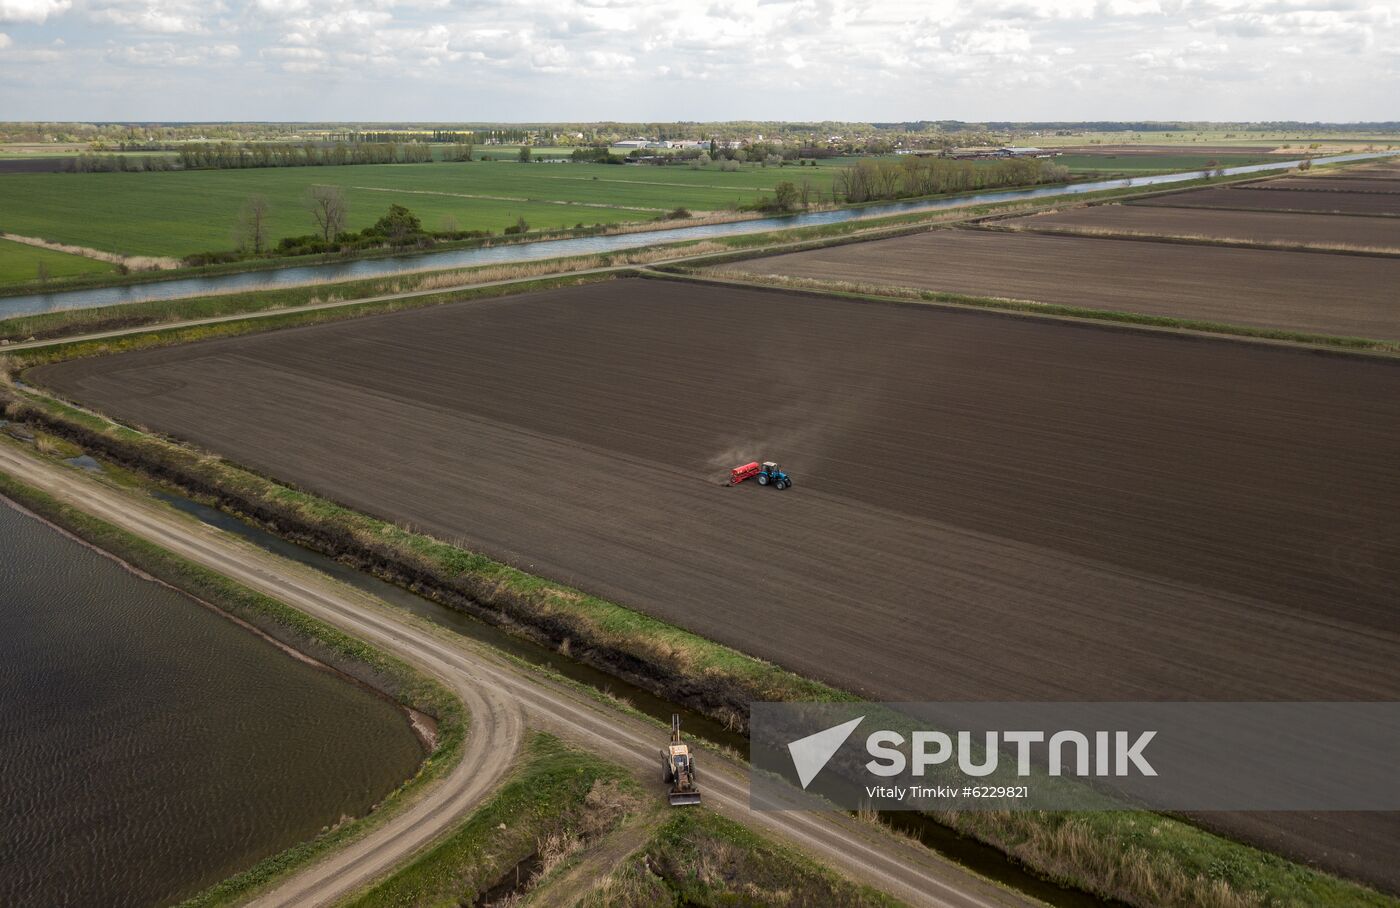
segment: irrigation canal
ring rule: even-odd
[[[502,245],[263,270],[0,298],[0,318],[64,309],[89,308],[155,299],[171,299],[254,289],[272,289],[321,282],[335,282],[389,276],[407,272],[525,262],[572,256],[609,253],[647,246],[759,232],[815,226],[901,214],[1096,192],[1113,189],[1164,185],[1204,178],[1209,171],[1190,171],[1024,189],[995,191],[937,199],[915,200],[751,220],[612,235]],[[1300,158],[1223,169],[1227,176],[1291,169],[1301,163]],[[1383,157],[1391,153],[1358,153],[1314,158],[1313,163],[1337,163]]]

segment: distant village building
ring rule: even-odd
[[[1015,158],[1031,157],[1040,158],[1047,158],[1055,156],[1058,152],[1047,151],[1040,148],[1024,146],[1003,146],[997,147],[985,146],[953,148],[946,152],[946,156],[958,159]]]

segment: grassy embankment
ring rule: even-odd
[[[660,695],[741,726],[752,700],[834,701],[855,699],[850,695],[602,599],[523,572],[470,551],[360,514],[309,494],[283,486],[192,449],[155,438],[35,394],[14,389],[6,413],[146,475],[161,479],[309,546],[536,641],[567,650],[573,658],[598,666]],[[1170,818],[1140,811],[1076,814],[1030,812],[935,814],[936,821],[995,847],[1050,880],[1139,906],[1349,905],[1396,906],[1400,901]]]
[[[370,301],[354,300],[331,308],[289,309],[264,316],[205,324],[160,329],[157,325],[152,331],[102,340],[63,342],[36,352],[35,364],[45,357],[54,360],[176,344],[303,325],[317,324],[368,315],[375,315],[440,304],[487,298],[615,278],[618,271],[532,280],[527,278],[506,284],[490,285],[397,298]],[[205,298],[197,308],[217,313],[222,306],[223,297]],[[266,302],[253,295],[246,300],[257,311]],[[124,320],[102,325],[99,330],[126,327]],[[161,305],[155,308],[183,321],[185,317]],[[8,327],[0,326],[0,332],[8,331]],[[41,319],[45,316],[23,317]]]
[[[529,278],[544,274],[632,264],[644,264],[665,259],[730,251],[737,252],[781,245],[784,251],[797,251],[826,244],[908,231],[1000,214],[1025,214],[1049,208],[1161,194],[1163,189],[1121,188],[1063,198],[1009,202],[871,218],[806,227],[750,233],[675,244],[650,246],[599,256],[579,256],[533,262],[410,273],[382,278],[133,303],[23,315],[0,320],[0,341],[14,342],[183,321],[314,305],[334,300],[355,300],[475,282]],[[401,302],[391,308],[442,303],[469,298],[458,291]],[[389,310],[354,307],[314,317],[318,321]],[[1237,181],[1229,178],[1222,180],[1197,180],[1173,186],[1170,191]],[[713,264],[729,260],[716,258],[703,264]]]
[[[508,892],[512,888],[518,871],[523,885],[533,873],[542,875],[617,826],[626,815],[642,808],[644,797],[635,781],[620,767],[567,746],[548,734],[537,733],[528,741],[521,761],[492,797],[443,840],[367,890],[341,903],[344,908],[380,908],[384,906],[472,904],[499,884]]]
[[[655,836],[577,903],[577,908],[648,908],[659,905],[712,906],[745,905],[820,905],[835,908],[888,907],[903,904],[877,891],[847,881],[792,849],[769,842],[742,826],[710,812],[689,810],[672,814]]]
[[[345,843],[362,835],[409,803],[429,782],[445,774],[459,759],[468,726],[462,704],[448,690],[402,661],[278,601],[262,595],[18,481],[0,471],[0,494],[138,569],[257,628],[261,632],[375,688],[403,706],[432,716],[437,722],[437,743],[416,774],[388,796],[367,816],[342,823],[305,842],[273,855],[186,901],[186,906],[218,906],[236,902]],[[59,445],[50,439],[46,444],[52,449]]]

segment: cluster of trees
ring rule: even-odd
[[[803,179],[800,184],[789,181],[779,182],[774,188],[774,195],[763,197],[748,209],[774,213],[785,213],[794,211],[800,208],[804,209],[822,201],[821,193],[809,180]]]
[[[314,226],[314,233],[283,238],[275,243],[270,239],[271,205],[264,195],[249,196],[238,214],[233,229],[234,250],[199,253],[185,257],[184,264],[192,266],[231,262],[253,257],[340,253],[387,246],[398,248],[412,246],[426,248],[439,241],[471,239],[489,236],[491,231],[458,229],[455,219],[446,217],[437,231],[426,231],[419,217],[402,205],[394,204],[373,224],[359,231],[348,230],[349,203],[342,188],[334,186],[312,186],[303,198],[303,205]],[[505,228],[505,233],[522,233],[529,229],[523,218]]]
[[[575,148],[571,154],[571,161],[578,163],[626,164],[626,157],[611,154],[608,145],[603,145],[581,146]]]
[[[1027,158],[983,162],[926,157],[909,156],[898,160],[863,160],[836,173],[833,190],[836,197],[851,203],[925,196],[936,194],[1066,181],[1069,175],[1068,168],[1041,159]]]
[[[474,145],[470,142],[458,142],[446,146],[443,150],[443,160],[449,162],[468,162],[474,160]]]

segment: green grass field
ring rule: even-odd
[[[266,195],[271,205],[270,236],[274,239],[314,232],[315,226],[302,201],[312,184],[342,186],[350,202],[349,225],[354,231],[372,224],[393,203],[405,205],[418,215],[427,229],[440,229],[451,218],[459,229],[502,230],[522,216],[535,229],[650,219],[679,206],[704,212],[753,201],[782,180],[807,180],[828,193],[836,168],[810,167],[764,168],[752,165],[735,172],[668,167],[489,162],[475,162],[152,173],[0,174],[0,192],[6,200],[0,212],[0,230],[132,255],[181,256],[200,251],[231,249],[239,210],[251,195]]]
[[[1235,145],[1247,147],[1303,147],[1316,142],[1324,148],[1330,145],[1348,145],[1374,143],[1379,147],[1400,143],[1400,134],[1359,130],[1352,132],[1314,132],[1304,129],[1244,129],[1238,128],[1224,129],[1148,131],[1076,132],[1069,135],[1020,135],[1015,143],[1044,147],[1092,145],[1163,145],[1180,146],[1185,153],[1193,145]]]
[[[7,240],[0,240],[0,283],[21,283],[37,280],[39,273],[39,265],[43,262],[51,278],[56,278],[115,271],[115,266],[108,263],[71,254],[53,251]]]
[[[1272,155],[1226,154],[1064,154],[1054,159],[1055,163],[1068,167],[1073,175],[1122,174],[1143,175],[1157,173],[1207,169],[1208,166],[1232,167],[1287,159]]]

